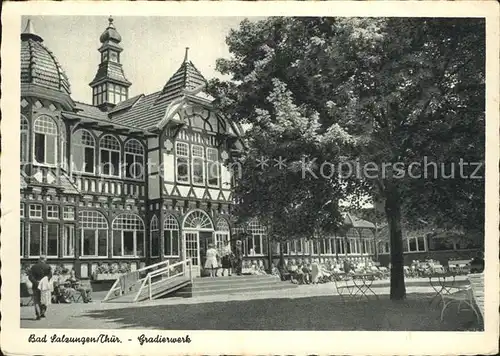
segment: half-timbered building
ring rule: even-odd
[[[198,274],[209,241],[220,245],[238,231],[245,230],[244,253],[250,259],[268,260],[269,253],[275,257],[279,254],[278,247],[268,241],[265,229],[255,220],[237,228],[233,227],[231,215],[233,177],[228,165],[232,154],[242,149],[240,138],[243,129],[212,107],[213,98],[205,91],[206,80],[188,57],[188,49],[179,68],[159,91],[129,97],[129,89],[133,84],[127,78],[121,63],[127,52],[122,46],[122,39],[110,17],[108,25],[100,37],[100,60],[95,76],[90,82],[89,104],[75,101],[71,98],[70,82],[55,55],[44,44],[42,37],[36,34],[30,21],[21,35],[21,61],[20,136],[21,187],[20,256],[23,263],[32,263],[41,255],[47,255],[50,264],[60,264],[74,269],[79,277],[88,278],[99,272],[122,272],[167,259],[176,260],[191,258]],[[294,256],[340,255],[371,256],[374,252],[374,241],[371,226],[362,226],[350,235],[318,241],[301,239],[282,246],[285,255]],[[353,227],[361,222],[349,218]]]

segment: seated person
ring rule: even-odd
[[[282,281],[283,281],[287,280],[291,278],[291,274],[288,267],[289,265],[289,261],[285,259],[284,264],[278,264],[278,272],[280,273],[280,277]]]
[[[53,275],[52,280],[54,291],[53,296],[55,303],[71,303],[75,294],[76,294],[76,290],[72,287],[70,283],[67,283],[67,279],[64,275],[65,270],[59,269],[61,268],[56,268]]]
[[[282,276],[279,270],[275,265],[276,264],[272,263],[271,270],[271,275],[276,276],[283,280],[282,277]]]
[[[82,297],[83,302],[86,303],[92,301],[92,290],[89,286],[85,286],[81,283],[79,279],[76,278],[75,271],[71,270],[69,278],[67,278],[66,282],[69,282],[69,286],[80,293]]]
[[[311,263],[310,265],[309,261],[304,261],[302,267],[302,269],[304,277],[304,281],[306,284],[310,284],[312,279],[312,272]]]
[[[249,261],[248,260],[244,260],[242,264],[242,274],[251,274],[251,266]]]
[[[258,267],[257,265],[259,272],[260,270],[261,275],[265,275],[267,274],[264,264],[265,263],[261,260],[258,261]]]

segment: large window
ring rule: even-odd
[[[219,186],[220,168],[218,157],[218,150],[213,148],[207,148],[207,184],[210,186],[217,187]]]
[[[204,155],[204,150],[202,146],[192,145],[192,183],[198,185],[204,185],[205,178]]]
[[[95,173],[95,139],[89,131],[85,130],[79,130],[73,135],[72,150],[72,155],[73,169],[78,172]]]
[[[21,115],[20,132],[20,161],[22,162],[26,162],[29,160],[28,153],[29,152],[28,147],[29,127],[29,123],[25,116]]]
[[[37,257],[42,255],[42,223],[38,222],[31,222],[29,226],[28,241],[28,253],[30,257]]]
[[[335,243],[336,253],[339,254],[345,254],[344,245],[344,239],[341,237],[335,239]]]
[[[407,239],[408,243],[408,252],[422,252],[426,251],[425,244],[425,238],[422,236],[418,237],[411,237]],[[453,249],[453,245],[451,245],[451,249]]]
[[[125,177],[135,179],[144,179],[144,150],[142,145],[138,140],[132,139],[126,142],[124,149],[125,151]]]
[[[169,214],[165,217],[164,226],[164,243],[165,247],[164,256],[179,256],[179,226],[177,221],[173,215]]]
[[[72,257],[74,256],[75,246],[75,232],[74,225],[64,225],[64,231],[63,235],[62,244],[63,257]]]
[[[176,142],[176,166],[177,182],[189,182],[189,144],[181,142]]]
[[[120,215],[115,218],[112,225],[113,233],[113,256],[125,256],[129,257],[136,256],[144,256],[145,236],[145,232],[143,220],[138,215],[126,213]]]
[[[108,222],[102,213],[95,211],[79,211],[79,221],[81,229],[81,253],[82,257],[91,257],[89,256],[98,257],[107,257],[108,226]]]
[[[53,119],[45,115],[44,115],[37,118],[34,123],[34,157],[36,162],[40,164],[55,165],[57,164],[57,142],[59,138],[57,126]]]
[[[104,135],[100,140],[100,166],[101,174],[111,176],[120,177],[120,144],[117,138],[113,136],[109,135]]]
[[[248,255],[261,255],[267,253],[267,240],[266,235],[265,228],[261,225],[255,219],[250,221],[246,230],[252,235],[248,237]]]
[[[59,225],[55,223],[50,223],[48,224],[47,225],[47,229],[45,244],[45,251],[43,251],[47,256],[52,257],[57,257],[58,255],[59,229]]]
[[[160,236],[158,219],[156,215],[154,215],[151,220],[150,225],[150,255],[153,257],[158,257],[160,254],[159,249],[160,251],[160,239],[159,241]]]
[[[108,83],[108,102],[114,104],[118,104],[118,103],[127,99],[127,97],[126,93],[127,89],[121,86],[112,83]]]

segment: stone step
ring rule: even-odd
[[[173,296],[180,297],[195,297],[217,295],[225,294],[223,295],[240,294],[252,292],[272,291],[292,289],[297,287],[297,285],[287,282],[278,282],[280,283],[264,284],[261,285],[257,284],[241,285],[234,287],[222,287],[206,289],[194,290],[191,291],[189,288],[184,288],[176,292]]]

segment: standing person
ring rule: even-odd
[[[242,248],[242,242],[243,241],[240,240],[236,241],[235,261],[235,267],[236,273],[237,275],[241,275],[242,273],[243,253]]]
[[[231,257],[232,253],[231,248],[229,241],[230,240],[225,240],[225,245],[222,250],[222,256],[221,260],[222,264],[222,276],[224,276],[226,268],[228,271],[228,275],[231,276],[232,274],[232,261]]]
[[[206,256],[205,269],[209,269],[210,271],[210,276],[212,277],[216,277],[217,270],[218,266],[217,258],[218,254],[216,249],[214,248],[214,244],[210,243],[206,252]]]
[[[49,281],[52,277],[51,267],[46,263],[46,256],[40,256],[39,260],[36,264],[31,267],[29,274],[29,278],[32,284],[33,296],[33,300],[36,316],[36,320],[40,320],[40,318],[44,318],[47,310],[47,303],[42,303],[41,296],[41,291],[39,288],[40,281],[46,276]]]

